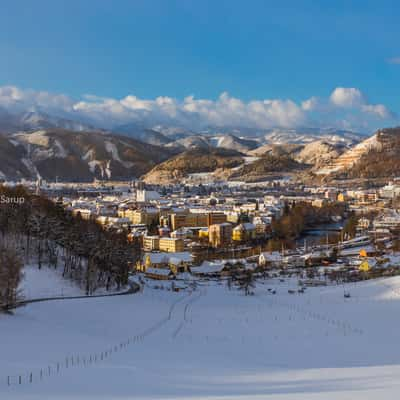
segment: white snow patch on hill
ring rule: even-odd
[[[106,174],[103,166],[103,162],[96,160],[92,160],[87,163],[92,174],[94,174],[96,170],[96,167],[99,168],[101,176],[101,177],[105,177]]]
[[[36,167],[30,159],[26,158],[21,158],[22,163],[24,164],[29,171],[33,171],[37,177],[38,178],[40,178],[41,177],[39,172]]]
[[[66,158],[68,155],[68,153],[61,143],[57,140],[55,140],[54,143],[57,149],[55,156],[59,158]]]
[[[245,156],[247,157],[243,157],[244,163],[245,164],[250,164],[258,160],[261,157],[251,156]]]
[[[91,149],[89,150],[82,156],[82,160],[86,161],[87,160],[92,160],[94,155],[94,151],[95,150]]]
[[[109,152],[112,156],[113,159],[117,161],[121,162],[121,160],[119,156],[118,151],[114,143],[113,143],[109,141],[105,141],[105,145],[107,152]]]
[[[106,141],[105,144],[106,149],[112,156],[113,160],[117,161],[121,163],[127,168],[131,168],[134,164],[133,162],[125,161],[121,160],[120,156],[119,155],[118,150],[115,144],[109,141]],[[110,170],[108,178],[109,177],[111,176],[111,172]]]
[[[38,265],[26,265],[23,270],[24,276],[19,288],[24,299],[28,300],[31,299],[47,297],[72,296],[84,295],[84,292],[75,284],[71,281],[62,277],[60,271],[44,266],[39,270]]]

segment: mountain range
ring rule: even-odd
[[[238,127],[208,127],[200,131],[171,126],[146,126],[136,123],[127,124],[108,129],[91,125],[81,121],[50,115],[39,110],[31,110],[13,114],[0,107],[0,177],[4,179],[35,179],[39,176],[47,180],[90,181],[94,179],[130,179],[142,177],[149,182],[176,182],[197,174],[210,174],[216,179],[261,180],[270,174],[308,172],[312,175],[348,178],[383,176],[393,176],[397,174],[397,157],[400,153],[400,129],[382,129],[370,137],[349,131],[342,130],[309,128],[287,129],[280,128],[264,130]],[[378,168],[372,163],[384,159],[383,167]]]

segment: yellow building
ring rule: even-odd
[[[220,212],[213,212],[211,213],[179,213],[171,214],[170,218],[171,220],[171,229],[175,231],[176,230],[183,227],[204,227],[209,226],[215,224],[221,224],[227,222],[227,217],[224,213]]]
[[[337,201],[342,202],[343,202],[347,201],[347,197],[344,193],[340,192],[341,193],[338,193],[337,197]]]
[[[186,220],[187,214],[181,213],[178,214],[176,213],[170,215],[170,219],[171,229],[174,230],[187,226],[186,224]]]
[[[200,229],[198,233],[200,239],[208,239],[209,235],[209,231],[208,228],[202,228],[204,229]]]
[[[180,228],[187,227],[202,227],[207,226],[207,214],[201,213],[187,213],[183,214],[171,214],[170,219],[171,217],[171,229],[175,231]]]
[[[146,224],[144,225],[158,224],[159,217],[159,213],[157,209],[141,209],[133,210],[130,209],[126,210],[119,210],[118,213],[119,216],[129,218],[132,224]]]
[[[159,249],[160,251],[171,252],[183,252],[184,250],[184,243],[183,239],[175,238],[164,237],[159,239]]]
[[[314,199],[311,204],[312,204],[313,207],[321,208],[325,206],[327,204],[327,200],[325,199]]]
[[[192,262],[192,257],[189,252],[171,253],[151,253],[145,254],[142,260],[137,262],[137,270],[142,272],[146,272],[148,268],[169,268],[175,274],[181,272],[185,272],[189,271],[189,267]]]
[[[237,224],[239,220],[239,213],[237,212],[229,212],[226,214],[227,222],[229,222],[235,224]]]
[[[359,271],[366,272],[367,272],[371,269],[369,263],[367,259],[366,259],[362,261],[359,267]]]
[[[231,243],[232,235],[232,225],[226,222],[221,224],[216,224],[210,225],[208,231],[209,243],[214,247],[221,247],[225,245],[229,245]]]
[[[160,237],[158,236],[145,236],[143,239],[143,248],[146,252],[147,251],[159,250],[160,246]]]
[[[207,224],[208,226],[216,224],[222,224],[227,222],[227,216],[225,213],[219,212],[212,212],[207,215]],[[200,225],[203,226],[205,225]]]
[[[244,223],[239,225],[233,229],[232,238],[235,241],[242,241],[251,240],[256,238],[256,229],[254,224],[250,223]]]

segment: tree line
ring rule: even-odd
[[[61,269],[63,277],[76,281],[85,291],[88,296],[100,287],[104,287],[108,290],[114,287],[118,289],[127,284],[130,265],[135,263],[139,254],[136,248],[128,242],[126,232],[122,231],[107,231],[94,221],[82,219],[79,215],[75,216],[61,205],[54,202],[44,196],[31,194],[22,186],[11,188],[0,185],[0,196],[6,199],[24,199],[17,202],[0,202],[0,244],[7,244],[8,251],[14,251],[22,264],[36,264],[40,270],[44,265],[56,269]],[[18,284],[16,280],[14,286]]]
[[[291,205],[287,203],[284,208],[282,216],[274,220],[271,227],[272,231],[272,237],[269,241],[267,247],[268,251],[280,250],[284,246],[290,248],[295,246],[295,240],[300,237],[304,230],[312,228],[316,226],[332,222],[332,216],[339,216],[344,217],[347,212],[345,204],[339,203],[335,203],[327,204],[321,207],[316,207],[306,202],[299,201]]]

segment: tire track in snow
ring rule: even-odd
[[[185,305],[183,315],[183,319],[180,323],[175,331],[173,332],[172,337],[174,340],[179,335],[185,324],[189,321],[188,316],[188,312],[190,311],[190,307],[205,294],[205,291],[201,290],[199,294],[195,297],[189,300]]]

